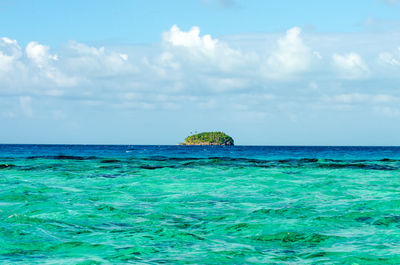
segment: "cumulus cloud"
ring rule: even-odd
[[[340,76],[341,77],[347,79],[361,79],[366,77],[369,72],[369,68],[368,67],[359,54],[353,52],[346,54],[340,54],[334,53],[332,56],[333,63]]]
[[[164,51],[153,61],[151,63],[147,57],[143,58],[142,63],[148,68],[156,74],[160,79],[167,80],[178,80],[182,78],[181,70],[182,68],[181,63],[174,54],[168,51]]]
[[[39,68],[41,68],[45,67],[51,63],[51,61],[58,61],[58,57],[55,53],[54,55],[49,53],[50,47],[43,45],[40,44],[34,41],[28,44],[26,48],[26,53],[28,58],[32,60]]]
[[[229,45],[217,39],[212,38],[209,34],[200,36],[200,28],[195,26],[186,32],[181,30],[177,25],[173,25],[169,31],[163,33],[163,42],[164,46],[169,52],[171,61],[174,56],[188,63],[200,65],[199,70],[203,71],[212,70],[212,71],[219,70],[226,72],[232,71],[235,68],[244,66],[250,61],[254,59],[251,54],[244,55],[241,51],[230,48]],[[206,68],[200,69],[206,65]]]
[[[125,53],[117,52],[101,47],[93,47],[73,41],[69,43],[62,49],[57,52],[53,52],[49,46],[33,41],[28,43],[23,50],[16,41],[3,36],[0,40],[0,84],[3,84],[3,89],[8,87],[20,90],[22,92],[24,87],[28,88],[33,87],[40,89],[42,94],[58,96],[65,94],[62,90],[56,89],[56,87],[76,87],[83,84],[92,83],[97,79],[112,78],[119,76],[128,75],[133,73],[137,70],[129,61],[129,56]]]
[[[206,35],[200,38],[200,28],[196,26],[192,27],[188,32],[184,32],[180,30],[180,29],[177,25],[173,25],[169,31],[163,34],[163,40],[167,43],[171,44],[173,46],[180,46],[190,48],[196,48],[196,52],[200,52],[205,55],[209,55],[214,53],[218,40],[213,40],[210,35]]]
[[[243,53],[241,50],[232,48],[227,43],[222,41],[207,34],[201,36],[199,27],[193,27],[187,31],[181,30],[177,25],[173,25],[169,30],[163,33],[162,38],[162,53],[153,60],[144,59],[146,66],[153,70],[159,77],[173,83],[168,86],[176,90],[185,90],[197,93],[209,93],[206,91],[212,91],[220,93],[222,91],[234,91],[242,89],[249,85],[251,79],[242,76],[250,76],[255,74],[256,70],[259,66],[257,56],[253,53]],[[200,87],[204,88],[199,92],[194,92]]]
[[[72,77],[70,77],[63,73],[62,70],[55,64],[58,60],[58,54],[50,54],[50,47],[45,45],[40,44],[34,41],[27,44],[25,49],[26,55],[29,60],[38,68],[38,71],[43,79],[51,81],[56,84],[60,86],[72,86],[76,84],[76,80]],[[35,77],[36,82],[42,82]]]
[[[83,77],[106,77],[122,75],[131,73],[135,68],[128,61],[129,57],[127,54],[115,52],[116,51],[109,51],[103,47],[97,48],[73,41],[71,41],[66,48],[66,52],[69,56],[63,60],[68,72]]]
[[[0,39],[0,75],[10,71],[14,66],[14,65],[18,59],[22,56],[22,52],[21,49],[16,40],[13,40],[6,37],[4,37]]]
[[[271,78],[279,78],[290,75],[307,71],[310,69],[313,59],[321,57],[317,52],[314,52],[305,44],[300,36],[301,32],[301,28],[295,27],[287,30],[285,37],[279,39],[277,43],[277,47],[268,58],[266,63],[263,67],[263,72],[266,77]]]
[[[361,33],[341,34],[308,32],[304,35],[300,28],[295,27],[280,33],[262,33],[233,36],[214,36],[202,31],[197,27],[183,29],[173,25],[162,36],[159,42],[147,45],[104,46],[73,41],[60,45],[58,49],[36,41],[23,46],[15,40],[5,37],[0,39],[0,119],[11,137],[22,117],[34,119],[35,128],[45,128],[43,139],[54,139],[53,128],[71,136],[70,141],[76,141],[75,136],[86,130],[90,141],[94,141],[98,124],[113,124],[113,128],[126,128],[103,133],[125,133],[129,140],[136,128],[147,128],[161,126],[167,127],[171,122],[178,120],[179,131],[188,127],[225,125],[242,130],[258,131],[260,135],[269,134],[269,139],[294,130],[303,124],[303,134],[313,136],[310,132],[317,134],[334,131],[334,135],[340,135],[343,128],[354,126],[354,121],[368,123],[360,132],[372,127],[371,120],[381,125],[384,120],[396,125],[400,116],[400,93],[398,89],[400,65],[400,33]]]
[[[378,47],[368,51],[356,49],[361,45],[353,45],[352,36],[336,35],[302,34],[300,28],[296,27],[289,29],[281,35],[269,34],[259,35],[255,38],[246,36],[240,36],[236,38],[219,38],[206,34],[202,34],[198,26],[185,31],[174,25],[162,34],[160,45],[152,45],[145,48],[136,46],[127,47],[95,46],[73,41],[67,43],[57,50],[38,42],[31,42],[25,47],[20,47],[16,40],[5,38],[0,39],[0,92],[15,97],[16,109],[12,111],[18,114],[18,105],[26,117],[33,116],[32,102],[39,102],[35,97],[41,97],[62,100],[74,100],[87,107],[96,108],[107,106],[120,109],[175,110],[185,105],[204,109],[228,106],[237,111],[241,110],[263,112],[290,110],[310,105],[318,106],[333,105],[338,109],[347,109],[351,106],[364,104],[378,106],[398,103],[398,97],[385,90],[385,85],[376,89],[371,81],[367,92],[363,91],[363,81],[380,79],[387,66],[394,68],[387,75],[396,80],[400,63],[400,52],[392,47],[397,47],[399,43],[384,48]],[[350,49],[358,52],[346,53]],[[388,81],[388,86],[396,86]],[[50,110],[59,109],[58,105]],[[267,95],[271,100],[267,99],[262,95]],[[35,108],[35,115],[40,111]],[[245,38],[244,42],[236,41]],[[0,113],[6,112],[0,109]]]
[[[382,52],[384,53],[380,53],[379,58],[380,61],[386,64],[391,65],[397,66],[400,65],[400,62],[398,58],[396,58],[393,54],[386,52]]]
[[[381,52],[379,55],[379,62],[383,63],[384,65],[391,66],[400,66],[400,48],[399,46],[395,52]]]

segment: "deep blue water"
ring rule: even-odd
[[[204,146],[150,145],[10,145],[4,144],[0,146],[0,157],[49,156],[60,155],[79,156],[88,157],[92,156],[105,157],[112,157],[116,156],[121,157],[145,157],[154,156],[177,157],[220,157],[281,159],[288,158],[320,158],[343,159],[357,160],[358,159],[372,159],[387,158],[400,159],[400,147],[394,147],[374,146],[370,147],[362,146]]]

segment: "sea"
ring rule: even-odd
[[[310,264],[400,264],[400,147],[375,147],[229,146],[154,146],[114,145],[0,145],[0,264]]]

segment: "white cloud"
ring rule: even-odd
[[[156,72],[157,75],[161,78],[171,80],[176,80],[180,78],[181,77],[180,72],[181,68],[181,64],[173,53],[167,51],[163,51],[153,62],[150,62],[148,58],[146,56],[142,61],[145,65],[151,69]]]
[[[29,42],[25,49],[26,55],[33,63],[38,69],[38,71],[45,80],[49,80],[60,86],[72,86],[76,84],[76,80],[72,77],[70,77],[63,73],[55,64],[58,60],[58,54],[50,54],[50,47],[45,45],[40,44],[36,42]],[[37,80],[37,77],[33,77],[38,81],[36,82],[42,82],[39,80]]]
[[[177,109],[185,104],[201,108],[218,108],[225,106],[248,111],[270,112],[279,111],[278,106],[291,106],[292,110],[300,106],[331,104],[337,109],[353,109],[352,106],[394,104],[399,101],[386,86],[395,87],[394,81],[380,82],[378,87],[372,82],[368,82],[369,87],[362,91],[362,84],[367,78],[373,80],[388,76],[395,80],[399,80],[397,71],[387,71],[383,74],[385,67],[400,65],[400,54],[397,50],[390,53],[381,50],[392,50],[389,46],[376,48],[366,51],[361,49],[365,46],[353,44],[349,35],[320,36],[319,34],[301,34],[301,29],[297,27],[291,28],[281,35],[267,34],[256,37],[241,36],[247,41],[236,41],[241,38],[216,38],[206,34],[201,34],[197,26],[185,32],[175,25],[171,29],[163,34],[160,45],[152,45],[145,48],[137,46],[111,47],[91,46],[73,41],[54,51],[48,46],[35,42],[30,42],[25,48],[21,48],[15,40],[4,38],[0,39],[0,93],[15,96],[19,101],[21,110],[28,116],[33,114],[32,107],[32,99],[25,95],[33,95],[34,99],[39,96],[53,100],[72,100],[86,107],[97,108],[122,104],[120,108],[145,109],[151,110],[162,109]],[[263,95],[271,95],[272,100],[267,101]],[[53,105],[50,111],[61,107]],[[350,49],[358,52],[346,53]],[[37,116],[40,109],[35,110]]]
[[[379,54],[379,60],[384,63],[386,64],[393,65],[397,66],[400,65],[400,62],[397,57],[396,59],[393,54],[386,52],[384,52]]]
[[[25,83],[32,83],[46,87],[52,86],[67,87],[73,87],[87,82],[91,83],[97,78],[107,78],[115,76],[125,75],[133,72],[134,69],[129,62],[129,55],[107,50],[103,47],[98,48],[88,46],[84,44],[76,42],[70,42],[62,52],[62,57],[55,53],[51,53],[50,47],[36,42],[29,42],[25,49],[26,57],[30,63],[25,63],[27,69],[25,74],[29,76]],[[44,89],[43,94],[49,94]],[[58,91],[58,95],[63,94]],[[19,76],[23,75],[20,71]],[[20,60],[22,65],[24,62]]]
[[[335,53],[332,56],[334,66],[338,72],[340,77],[347,79],[361,79],[366,77],[369,73],[369,69],[359,54],[353,52],[343,55]]]
[[[0,75],[10,71],[13,69],[14,65],[16,62],[22,55],[21,49],[16,40],[9,39],[9,38],[4,37],[0,39]]]
[[[199,27],[193,27],[187,32],[181,30],[177,25],[173,25],[169,31],[163,33],[163,43],[165,48],[169,53],[185,62],[200,66],[197,70],[209,72],[210,71],[218,71],[229,72],[237,68],[243,67],[245,65],[254,60],[254,56],[249,54],[245,55],[238,50],[230,48],[229,45],[217,39],[214,39],[209,35],[200,36],[200,31]]]
[[[50,47],[43,45],[40,44],[36,42],[30,42],[27,46],[25,50],[26,50],[27,57],[33,61],[39,68],[42,68],[48,66],[51,62],[52,61],[57,61],[59,57],[55,54],[53,55],[49,53],[50,49]]]
[[[295,27],[288,30],[283,38],[279,39],[277,43],[278,45],[277,49],[269,56],[266,63],[263,67],[262,70],[264,74],[267,78],[281,78],[290,75],[307,71],[310,69],[313,59],[320,59],[321,55],[317,52],[313,52],[303,41],[300,36],[301,32],[301,28]]]
[[[395,103],[399,102],[399,98],[395,96],[391,95],[383,94],[376,94],[354,93],[348,93],[344,94],[340,94],[332,96],[326,96],[324,97],[324,101],[331,102],[347,104],[361,104],[365,103],[372,104],[380,104]]]
[[[192,27],[188,32],[184,32],[180,30],[180,29],[177,25],[173,25],[169,31],[163,34],[163,38],[164,42],[171,44],[173,46],[180,46],[190,48],[196,48],[195,52],[200,51],[206,55],[213,54],[218,41],[212,39],[210,35],[206,35],[202,37],[199,36],[200,32],[199,27]]]
[[[127,61],[129,57],[128,56],[127,54],[119,54],[120,57],[123,61]]]
[[[334,96],[332,99],[337,102],[343,103],[347,103],[362,102],[367,101],[369,98],[369,96],[364,94],[354,93],[352,94],[342,94]]]
[[[67,71],[72,74],[81,77],[85,79],[89,78],[104,77],[116,76],[129,74],[135,71],[135,69],[128,61],[129,57],[127,54],[110,51],[103,47],[97,48],[73,41],[67,45],[66,50],[68,57],[63,60]]]
[[[400,64],[400,46],[399,48],[398,46],[396,51],[392,53],[388,52],[381,52],[379,55],[379,62],[389,66],[399,66]]]
[[[263,134],[272,132],[270,128],[279,128],[274,135],[280,135],[282,131],[292,131],[290,124],[314,125],[313,132],[322,133],[323,129],[351,127],[355,121],[369,123],[372,119],[381,124],[382,115],[398,124],[399,116],[400,92],[398,91],[400,63],[400,34],[362,33],[342,34],[324,33],[301,33],[301,29],[296,27],[280,33],[251,34],[236,36],[212,36],[202,32],[197,26],[185,31],[175,26],[164,33],[159,43],[148,45],[101,46],[74,42],[64,44],[58,49],[34,41],[23,47],[15,40],[0,38],[0,114],[5,128],[17,123],[23,116],[35,118],[35,122],[50,124],[61,120],[60,124],[76,124],[77,128],[70,132],[71,137],[85,128],[94,131],[95,125],[109,121],[122,126],[130,126],[127,131],[135,130],[134,126],[144,128],[158,124],[168,125],[171,120],[178,120],[181,129],[187,126],[225,125],[242,129],[250,128]]]

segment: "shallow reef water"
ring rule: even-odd
[[[206,146],[107,146],[85,145],[0,145],[0,264],[264,264],[400,264],[400,147],[318,147]]]

